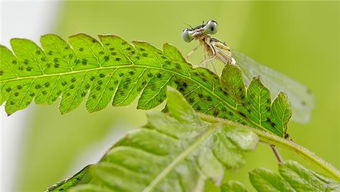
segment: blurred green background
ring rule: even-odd
[[[233,48],[237,49],[258,61],[271,67],[303,83],[313,91],[316,99],[316,105],[310,124],[298,124],[291,122],[289,126],[289,132],[294,141],[306,147],[339,168],[340,164],[339,150],[340,146],[340,104],[339,100],[340,96],[340,2],[210,2],[148,2],[76,1],[70,2],[64,1],[61,5],[54,32],[65,38],[70,35],[81,32],[95,36],[99,34],[116,34],[129,41],[136,40],[146,41],[160,48],[164,42],[168,42],[175,45],[184,55],[197,45],[197,42],[185,43],[181,38],[181,32],[189,24],[194,26],[210,19],[218,20],[219,30],[215,37],[226,42]],[[135,110],[135,104],[128,107],[113,108],[109,107],[102,111],[91,114],[85,111],[84,105],[63,116],[57,111],[57,106],[36,106],[31,115],[32,123],[28,125],[23,146],[23,152],[18,180],[16,181],[17,191],[43,191],[48,186],[71,175],[87,164],[96,162],[115,140],[126,132],[145,123],[145,111]],[[247,171],[258,166],[276,169],[276,162],[273,155],[267,146],[259,145],[256,151],[247,155],[247,165],[241,170],[227,176],[228,179],[238,179],[246,183],[248,178]],[[291,153],[283,151],[283,157],[296,159],[302,161]],[[201,54],[195,53],[192,60],[197,61],[201,58]]]

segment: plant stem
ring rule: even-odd
[[[339,170],[338,170],[329,163],[322,159],[312,152],[305,148],[297,144],[292,141],[288,140],[273,134],[259,129],[260,128],[254,128],[237,123],[227,120],[218,118],[203,114],[200,114],[200,117],[204,120],[208,122],[214,123],[219,122],[224,123],[228,125],[232,125],[236,126],[243,127],[250,129],[258,136],[261,141],[269,144],[272,145],[285,148],[296,153],[300,156],[321,168],[328,175],[339,181],[340,181],[340,174]]]
[[[284,162],[278,150],[275,145],[273,145],[271,144],[270,146],[276,158],[277,159],[279,164],[283,164]]]

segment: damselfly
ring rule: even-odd
[[[254,76],[259,76],[262,82],[270,89],[272,94],[276,95],[281,91],[286,93],[291,104],[293,113],[292,119],[297,122],[305,123],[310,120],[311,111],[314,107],[314,98],[308,88],[292,79],[276,71],[258,63],[252,59],[237,51],[231,49],[223,42],[210,36],[216,33],[218,28],[217,21],[211,20],[206,23],[193,28],[187,28],[183,30],[182,37],[184,41],[189,42],[193,40],[198,40],[204,51],[209,56],[201,63],[206,63],[216,59],[225,64],[232,64],[238,66],[243,73],[243,77],[248,85]],[[188,54],[189,57],[196,48]]]

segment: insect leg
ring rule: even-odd
[[[186,59],[187,59],[197,50],[200,45],[198,45],[193,49],[186,55]]]
[[[201,66],[204,65],[204,67],[208,67],[205,65],[215,59],[215,56],[212,56],[204,60],[200,63]]]

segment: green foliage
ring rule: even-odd
[[[221,186],[226,171],[238,168],[244,164],[244,153],[254,149],[258,141],[257,136],[249,129],[222,120],[213,122],[204,121],[200,117],[177,91],[171,88],[167,91],[168,103],[168,113],[157,112],[149,114],[147,125],[127,135],[115,144],[111,148],[98,163],[88,166],[72,177],[49,188],[49,191],[71,191],[75,192],[96,191],[141,191],[145,192],[156,191],[202,191],[207,181],[211,182],[215,185],[220,187],[221,192],[248,192],[243,184],[237,181],[229,181]],[[248,173],[252,185],[258,192],[275,191],[280,192],[285,191],[298,192],[307,191],[311,192],[324,191],[339,191],[340,183],[308,169],[293,161],[287,161],[279,166],[279,174],[264,168],[258,168]]]
[[[340,183],[333,180],[325,177],[315,172],[304,167],[296,162],[292,161],[287,161],[287,162],[279,166],[279,174],[277,174],[268,169],[260,168],[254,170],[249,173],[250,180],[255,189],[260,192],[265,191],[280,192],[284,191],[295,192],[302,192],[333,191],[340,191]]]
[[[168,100],[168,114],[157,112],[148,115],[148,124],[142,128],[129,134],[116,143],[104,156],[97,164],[89,166],[71,178],[50,188],[50,191],[64,191],[68,189],[72,189],[71,191],[183,191],[193,191],[204,188],[205,179],[210,179],[217,186],[221,185],[226,170],[240,168],[245,162],[243,153],[254,149],[258,141],[257,137],[251,130],[233,125],[227,125],[219,123],[209,123],[202,120],[198,115],[179,93],[172,89],[167,92]]]
[[[38,104],[51,104],[61,97],[60,110],[62,114],[77,108],[87,95],[86,107],[88,111],[93,112],[103,109],[110,102],[115,106],[122,106],[130,104],[139,94],[138,109],[150,109],[162,103],[166,97],[166,86],[171,86],[180,91],[197,111],[237,122],[270,131],[280,136],[284,136],[287,122],[292,114],[286,98],[282,93],[271,103],[270,94],[257,78],[252,81],[248,90],[244,86],[240,71],[236,66],[226,65],[221,79],[215,74],[205,68],[197,68],[193,69],[191,65],[187,63],[177,49],[169,44],[165,44],[162,51],[144,42],[133,42],[133,46],[117,36],[109,35],[99,35],[100,42],[90,36],[83,34],[74,35],[69,38],[68,43],[56,35],[48,34],[41,37],[42,49],[30,40],[24,39],[12,39],[11,43],[14,54],[4,46],[0,46],[1,77],[0,82],[0,89],[1,93],[0,104],[6,102],[5,108],[7,113],[11,114],[18,110],[26,108],[33,100]]]
[[[248,191],[243,184],[237,181],[230,181],[227,183],[222,185],[221,190],[221,192],[248,192]]]

